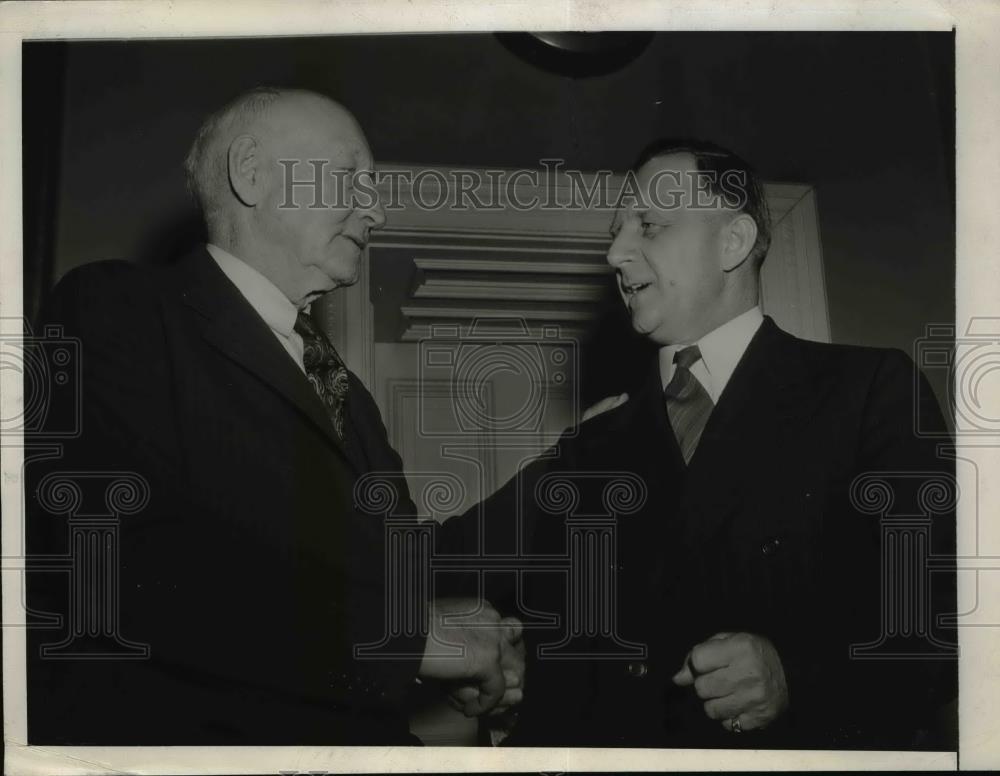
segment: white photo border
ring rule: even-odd
[[[372,0],[307,1],[292,3],[250,2],[228,5],[180,0],[80,0],[76,2],[3,3],[0,10],[0,156],[0,320],[19,320],[22,314],[21,45],[24,40],[255,37],[369,33],[472,32],[503,30],[811,30],[879,31],[956,30],[957,329],[975,317],[990,316],[1000,297],[1000,274],[992,248],[997,225],[995,189],[1000,180],[1000,5],[986,0],[835,0],[805,0],[780,6],[769,0],[656,1],[652,0],[508,0],[504,2]],[[770,770],[945,770],[996,767],[1000,760],[993,701],[1000,696],[1000,653],[993,628],[960,628],[960,757],[957,753],[583,749],[296,747],[42,747],[26,745],[25,640],[21,574],[16,564],[22,553],[21,451],[17,437],[4,437],[2,446],[3,674],[5,772],[12,774],[145,773],[202,774],[304,772],[358,772]],[[2,418],[16,416],[22,405],[20,375],[9,369],[0,371]],[[978,605],[1000,609],[1000,575],[980,574]],[[979,482],[981,515],[1000,514],[998,488],[985,476]],[[1000,471],[1000,449],[984,446],[972,451],[980,472]],[[980,534],[978,552],[1000,557],[1000,530],[995,538]],[[959,555],[976,556],[975,538],[959,530]],[[964,506],[960,505],[960,527],[976,519]],[[966,599],[968,579],[959,574],[960,599]]]

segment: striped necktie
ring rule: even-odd
[[[294,330],[302,337],[304,346],[303,361],[307,376],[313,388],[320,397],[338,435],[342,441],[346,441],[344,424],[348,392],[348,371],[343,361],[328,338],[316,324],[311,315],[300,311],[296,319]]]
[[[699,381],[690,371],[690,367],[702,357],[698,346],[688,346],[674,354],[675,371],[664,391],[669,419],[686,463],[690,462],[714,405],[706,390]]]

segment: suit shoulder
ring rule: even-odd
[[[93,282],[111,282],[122,281],[126,282],[130,279],[137,278],[149,272],[137,263],[121,259],[110,259],[90,262],[76,266],[63,275],[56,285],[56,289],[66,285],[82,284]]]
[[[140,327],[152,320],[156,306],[157,289],[153,273],[146,268],[124,260],[110,260],[90,263],[73,269],[60,279],[43,303],[39,318],[44,325],[63,325],[80,333],[99,332],[109,327],[116,329]]]
[[[66,273],[55,286],[50,296],[56,298],[83,296],[94,299],[113,300],[117,297],[130,298],[136,295],[145,295],[153,292],[155,286],[153,273],[147,268],[125,260],[104,260],[86,264],[75,268]]]
[[[834,343],[826,343],[803,339],[786,334],[789,347],[804,364],[818,370],[828,372],[842,372],[858,377],[865,375],[873,376],[878,373],[901,373],[911,374],[915,367],[913,359],[901,349]]]

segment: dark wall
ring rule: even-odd
[[[344,102],[359,117],[377,158],[389,161],[535,167],[543,157],[563,157],[571,168],[624,170],[641,147],[657,135],[691,135],[712,139],[745,155],[767,180],[809,183],[817,188],[832,333],[836,341],[894,346],[910,351],[927,324],[954,320],[953,39],[950,33],[674,33],[658,35],[639,57],[614,74],[579,79],[547,73],[517,58],[492,35],[320,38],[202,42],[27,44],[62,49],[65,63],[64,99],[54,87],[51,98],[62,103],[61,173],[56,189],[52,279],[81,263],[111,257],[163,257],[198,237],[184,191],[180,163],[201,117],[241,89],[263,83],[314,87]],[[25,71],[26,88],[47,91],[46,81],[31,82],[38,67]]]

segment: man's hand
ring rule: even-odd
[[[764,637],[746,633],[720,633],[694,647],[689,653],[682,668],[672,679],[679,686],[693,686],[699,698],[705,701],[704,708],[709,718],[719,720],[726,730],[745,731],[765,727],[785,711],[789,702],[788,690],[781,661],[772,643]]]
[[[521,700],[524,669],[524,647],[521,641],[522,625],[514,617],[503,620],[490,604],[472,599],[437,599],[432,603],[430,632],[418,673],[420,677],[438,680],[453,685],[452,698],[469,717],[481,715],[501,705],[508,706]]]
[[[523,700],[525,661],[525,647],[522,638],[522,625],[515,617],[501,619],[500,624],[503,628],[500,661],[505,684],[504,694],[499,702],[489,712],[489,716],[498,716],[505,713]],[[479,688],[471,685],[462,685],[449,692],[449,701],[453,707],[471,716],[466,709],[480,694]]]

